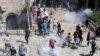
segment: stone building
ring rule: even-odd
[[[3,30],[6,30],[7,28],[10,29],[14,29],[18,27],[18,20],[20,20],[19,16],[21,15],[23,11],[26,7],[26,1],[30,2],[29,3],[29,7],[32,6],[34,0],[0,0],[0,16],[1,14],[0,21],[0,28],[1,26]],[[9,26],[13,25],[12,26],[12,27]],[[10,24],[12,25],[9,25]]]

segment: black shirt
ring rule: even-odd
[[[11,53],[11,56],[16,54],[16,50],[14,49],[10,49]]]

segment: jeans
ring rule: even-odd
[[[26,43],[28,44],[28,40],[29,36],[25,36]]]

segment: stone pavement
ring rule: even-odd
[[[30,36],[29,41],[29,43],[30,44],[26,45],[28,49],[28,55],[26,56],[41,56],[39,55],[38,54],[38,49],[49,40],[48,39],[47,37],[43,37],[35,35],[33,34],[35,33],[31,33],[34,35]],[[66,47],[61,49],[61,55],[59,56],[82,56],[79,54],[88,54],[89,53],[91,49],[90,50],[90,45],[88,48],[86,45],[86,38],[87,32],[83,29],[85,28],[82,28],[84,32],[83,31],[83,36],[84,40],[82,44],[84,47],[79,47],[78,49],[74,50],[73,50],[70,48],[66,46]],[[63,29],[64,29],[66,34],[69,32],[71,32],[71,33],[73,37],[73,33],[75,30],[75,26],[78,24],[75,22],[67,22],[69,21],[65,22],[61,22],[61,18],[62,14],[66,11],[62,10],[60,10],[54,11],[53,9],[51,10],[55,13],[56,19],[56,20],[60,21]],[[14,45],[17,50],[18,51],[18,47],[20,44],[21,43],[25,43],[24,35],[10,35],[11,43],[13,47]],[[3,37],[6,35],[2,35],[4,36],[1,36],[0,41],[0,56],[6,56],[6,53],[3,53],[4,45]],[[99,56],[100,54],[99,52],[100,52],[100,51],[94,55],[95,56]],[[98,43],[100,44],[99,38],[97,42]],[[52,32],[53,30],[52,29],[52,25],[51,28]],[[18,52],[17,53],[17,56],[18,56]],[[81,22],[80,24],[82,24]]]

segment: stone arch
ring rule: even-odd
[[[6,24],[6,29],[9,30],[13,30],[18,29],[18,15],[14,13],[8,13],[6,17],[5,16]]]

